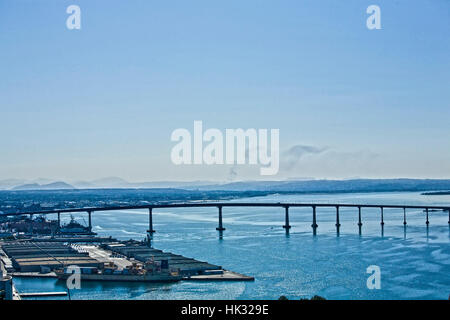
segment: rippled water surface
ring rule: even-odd
[[[385,225],[383,230],[380,225],[380,209],[362,209],[363,225],[360,235],[357,224],[358,214],[356,209],[340,208],[340,234],[335,231],[335,208],[319,208],[317,212],[318,228],[316,237],[312,233],[312,208],[290,208],[290,217],[292,228],[288,236],[284,230],[284,210],[280,208],[223,208],[225,231],[221,240],[217,231],[217,210],[213,208],[154,209],[153,219],[156,232],[153,242],[154,247],[219,265],[225,268],[256,277],[254,282],[193,282],[185,281],[173,284],[142,284],[82,283],[82,290],[72,290],[72,299],[276,299],[282,294],[291,299],[320,295],[330,299],[448,299],[450,292],[450,232],[447,212],[430,212],[430,227],[425,226],[425,214],[419,210],[411,210],[407,212],[408,227],[403,226],[403,210],[385,209],[384,215]],[[280,195],[234,200],[240,202],[298,202],[420,205],[418,204],[450,205],[450,196],[425,196],[418,193],[367,193],[361,194],[305,195]],[[93,214],[94,231],[103,236],[111,236],[121,239],[141,239],[145,237],[148,215],[147,211],[122,211],[118,212],[98,212]],[[18,279],[14,280],[18,289],[24,292],[47,291],[64,291],[64,284],[52,279]],[[378,265],[381,270],[381,290],[368,290],[366,283],[368,276],[366,270],[369,265]],[[83,215],[76,215],[77,220],[83,221]]]

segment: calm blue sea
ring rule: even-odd
[[[335,210],[329,207],[317,210],[318,228],[316,237],[312,233],[312,208],[290,208],[291,231],[288,237],[282,227],[284,223],[284,210],[276,208],[227,208],[223,210],[225,231],[221,240],[216,229],[217,223],[217,209],[190,208],[186,209],[159,209],[154,211],[154,247],[222,266],[227,269],[253,276],[255,282],[182,282],[174,284],[140,284],[82,283],[82,290],[71,290],[72,299],[277,299],[281,294],[291,299],[321,295],[328,299],[448,299],[450,292],[450,231],[447,212],[430,212],[430,227],[426,228],[424,212],[411,210],[407,212],[408,227],[403,227],[403,210],[385,209],[385,227],[382,233],[379,209],[363,209],[362,235],[358,233],[357,210],[341,208],[341,228],[338,236],[335,227]],[[429,204],[450,205],[450,196],[427,196],[409,193],[379,193],[308,195],[280,195],[234,200],[241,201],[360,203],[365,204]],[[93,214],[94,231],[103,236],[111,236],[121,239],[144,239],[147,227],[148,211],[122,211],[118,212],[100,212]],[[65,291],[64,284],[53,279],[16,279],[15,283],[20,292]],[[378,265],[381,271],[381,290],[368,290],[366,283],[368,276],[366,270],[369,265]],[[75,215],[79,222],[83,222],[84,215]]]

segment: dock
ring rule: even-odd
[[[46,273],[34,272],[13,272],[9,274],[14,277],[33,278],[57,278],[57,275],[53,272]]]
[[[215,270],[218,272],[223,272],[222,266],[215,265],[205,262],[164,251],[149,247],[147,244],[141,242],[130,240],[132,241],[120,242],[116,242],[102,245],[101,247],[113,253],[126,257],[127,260],[136,261],[143,263],[145,263],[150,260],[159,262],[166,260],[172,268],[176,268],[185,277],[197,275],[201,275],[209,271]]]
[[[242,274],[227,270],[223,270],[223,272],[218,274],[211,273],[211,274],[196,275],[184,278],[183,280],[192,281],[255,281],[254,277],[248,276]]]
[[[20,296],[25,298],[28,297],[49,297],[62,296],[66,296],[67,294],[67,292],[42,292],[26,293],[22,292],[24,293],[20,293]]]
[[[7,255],[11,262],[15,272],[29,273],[31,272],[45,274],[55,269],[63,267],[67,265],[76,265],[82,267],[102,267],[101,263],[95,259],[91,258],[88,254],[79,252],[68,245],[60,242],[53,242],[49,241],[45,242],[23,241],[8,241],[0,243],[2,250]]]
[[[152,271],[167,268],[166,270],[179,276],[179,280],[190,281],[254,281],[253,277],[227,270],[217,265],[154,248],[147,242],[142,242],[134,240],[120,241],[113,239],[108,242],[100,241],[97,245],[92,241],[85,243],[64,243],[60,241],[34,241],[28,240],[16,240],[0,242],[0,249],[2,253],[2,260],[7,261],[12,269],[8,273],[11,277],[38,278],[60,278],[55,271],[75,265],[81,268],[92,270],[105,270],[117,277],[122,274],[123,279],[127,279],[134,270],[141,270],[152,264]],[[37,292],[39,293],[22,293],[21,297],[39,297],[65,295],[65,293]],[[107,281],[108,276],[106,276],[95,280],[98,281]]]

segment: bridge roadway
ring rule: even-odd
[[[450,224],[450,206],[422,205],[404,205],[382,204],[360,204],[338,203],[305,203],[255,202],[189,202],[187,203],[153,204],[147,205],[121,206],[95,207],[72,208],[48,210],[32,212],[4,213],[3,216],[30,215],[31,219],[35,215],[57,214],[59,226],[60,224],[60,214],[65,213],[88,212],[89,229],[92,230],[91,212],[102,211],[132,210],[139,209],[145,209],[149,210],[149,227],[148,232],[150,235],[156,231],[153,228],[153,219],[152,215],[153,209],[166,208],[181,208],[204,207],[214,207],[218,208],[218,231],[224,231],[222,220],[222,207],[279,207],[285,209],[285,223],[283,226],[287,232],[291,227],[289,223],[289,207],[308,207],[312,208],[312,227],[315,234],[317,226],[316,211],[317,208],[330,207],[336,208],[336,226],[339,232],[340,222],[340,208],[358,208],[358,227],[362,227],[361,212],[362,208],[379,208],[381,213],[380,218],[382,227],[384,224],[384,209],[403,209],[403,224],[406,225],[406,209],[417,209],[424,210],[426,214],[426,225],[429,225],[429,211],[448,211],[449,215],[449,219],[448,223]]]

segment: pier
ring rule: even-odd
[[[202,281],[254,281],[253,277],[224,269],[218,265],[149,247],[147,243],[134,240],[120,241],[113,239],[109,243],[101,242],[97,245],[91,244],[67,243],[63,244],[57,241],[37,242],[21,239],[23,240],[0,241],[0,248],[4,254],[0,258],[1,266],[6,258],[12,261],[12,270],[8,273],[8,277],[43,278],[61,278],[58,271],[75,266],[87,271],[90,271],[86,274],[96,274],[100,270],[102,275],[90,280],[103,281],[110,281],[109,276],[114,277],[114,282],[127,281],[135,274],[138,281],[145,278],[143,271],[146,270],[153,275],[158,275],[164,268],[167,272],[176,273],[177,280]],[[60,296],[61,292],[38,292],[19,294],[24,297]]]
[[[21,291],[20,296],[25,298],[34,297],[49,297],[66,296],[67,294],[67,292],[22,292]]]

